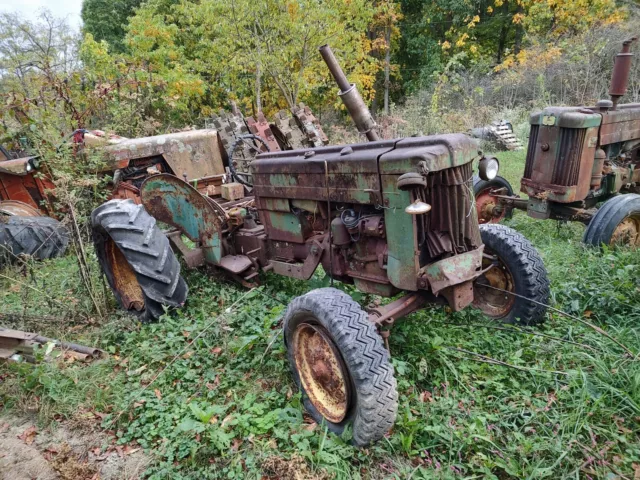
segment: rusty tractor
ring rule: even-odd
[[[454,312],[473,305],[491,318],[530,325],[543,321],[549,294],[549,282],[540,255],[522,235],[503,225],[478,225],[471,186],[473,160],[480,160],[480,174],[495,170],[495,160],[480,157],[475,140],[463,134],[455,134],[380,140],[372,117],[354,85],[349,83],[328,46],[320,50],[339,86],[340,94],[358,129],[370,142],[261,153],[251,164],[252,194],[231,200],[202,191],[198,181],[187,182],[175,174],[161,173],[145,179],[140,187],[141,206],[130,200],[112,200],[97,208],[92,215],[95,250],[102,268],[120,306],[142,320],[155,320],[169,307],[182,307],[189,291],[171,245],[181,253],[188,268],[208,264],[248,287],[257,283],[259,272],[268,272],[308,281],[320,265],[332,280],[354,285],[361,292],[397,299],[365,311],[347,294],[335,288],[316,289],[291,301],[284,316],[284,338],[295,383],[302,392],[305,407],[316,421],[339,433],[350,425],[355,445],[366,445],[381,438],[394,425],[398,404],[396,381],[384,341],[395,321],[428,304],[448,305]],[[167,237],[155,222],[167,224],[178,232]],[[222,158],[213,158],[222,169]]]
[[[220,195],[224,178],[228,177],[248,186],[247,166],[259,152],[277,151],[299,147],[324,145],[327,140],[318,122],[307,106],[300,104],[290,112],[280,111],[271,125],[260,111],[255,121],[252,117],[245,118],[235,107],[231,115],[222,113],[214,121],[219,130],[203,129],[142,138],[130,139],[98,130],[79,129],[72,134],[75,155],[81,155],[91,149],[99,149],[105,158],[99,174],[111,177],[109,199],[130,199],[137,204],[141,202],[139,187],[146,178],[157,173],[167,173],[179,176],[186,181],[197,180],[196,187],[204,195]],[[51,258],[63,254],[68,244],[68,232],[55,218],[60,216],[54,207],[55,187],[46,164],[36,156],[8,151],[0,146],[0,264],[15,259],[20,255],[28,255],[37,259]]]
[[[640,144],[640,103],[618,104],[619,100],[626,93],[632,58],[631,47],[636,41],[635,37],[624,42],[622,51],[616,56],[610,90],[611,100],[601,100],[593,107],[549,107],[532,115],[530,119],[531,127],[524,174],[521,180],[521,190],[528,198],[517,197],[507,180],[499,176],[488,182],[476,177],[474,184],[477,212],[480,223],[498,223],[515,208],[525,210],[531,218],[582,222],[587,226],[582,243],[598,247],[602,244],[640,246]]]
[[[55,219],[48,216],[54,213],[49,191],[53,188],[53,184],[44,173],[36,175],[39,164],[38,157],[25,155],[24,152],[12,152],[0,146],[0,267],[14,261],[22,255],[41,260],[55,257],[63,254],[67,248],[69,239],[67,230]]]

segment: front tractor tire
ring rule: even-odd
[[[483,270],[494,265],[474,282],[474,300],[473,305],[489,317],[507,323],[525,325],[543,324],[550,293],[547,272],[541,257],[534,247],[523,235],[504,225],[486,224],[480,225],[481,237],[485,246],[483,262]]]
[[[120,306],[143,322],[155,321],[165,312],[163,306],[176,307],[183,305],[187,298],[188,288],[180,273],[180,265],[171,248],[168,239],[156,225],[155,219],[147,213],[142,205],[137,205],[131,200],[112,200],[102,205],[93,211],[91,217],[95,250],[101,267]]]
[[[583,236],[583,244],[599,248],[603,245],[613,246],[627,246],[633,248],[640,248],[640,194],[622,194],[607,200],[592,218]]]
[[[353,443],[357,446],[365,446],[382,438],[392,427],[395,421],[398,405],[398,394],[392,366],[386,349],[375,325],[368,320],[368,316],[350,296],[335,288],[322,288],[296,298],[290,304],[284,316],[284,336],[294,380],[302,394],[303,402],[308,412],[318,424],[326,424],[330,431],[340,434],[350,425],[352,429]]]

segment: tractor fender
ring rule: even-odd
[[[142,203],[147,212],[157,220],[179,229],[192,241],[197,242],[204,253],[205,262],[218,264],[224,255],[221,239],[221,233],[224,222],[223,211],[217,211],[211,201],[186,182],[176,176],[164,173],[149,177],[141,184],[140,193]]]

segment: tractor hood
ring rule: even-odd
[[[446,135],[412,137],[400,139],[361,143],[357,144],[334,146],[259,154],[253,164],[254,173],[258,174],[315,171],[321,173],[325,172],[324,161],[328,163],[328,172],[346,170],[341,173],[351,173],[378,172],[382,174],[402,174],[410,172],[429,173],[459,166],[470,162],[478,156],[478,141],[464,134],[446,134]]]
[[[381,178],[388,175],[396,177],[411,171],[425,175],[470,163],[479,154],[477,141],[463,134],[418,137],[296,150],[265,153],[258,155],[252,165],[255,194],[263,197],[292,198],[314,200],[349,202],[378,205],[382,204],[382,191]]]
[[[225,173],[218,134],[216,130],[210,129],[203,129],[156,136],[124,140],[112,145],[106,146],[104,150],[116,168],[127,168],[132,160],[154,157],[162,157],[177,177],[182,178],[186,176],[189,181]]]
[[[33,163],[30,161],[36,157],[25,157],[17,159],[9,160],[0,162],[0,173],[6,173],[4,174],[23,176],[29,174],[33,169]]]

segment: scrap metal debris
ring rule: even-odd
[[[49,356],[56,351],[63,353],[74,359],[82,361],[89,361],[100,357],[104,352],[97,348],[80,345],[73,343],[64,342],[39,335],[39,334],[3,328],[0,327],[0,361],[5,361],[36,363],[35,349],[41,346],[46,346],[46,352]]]

